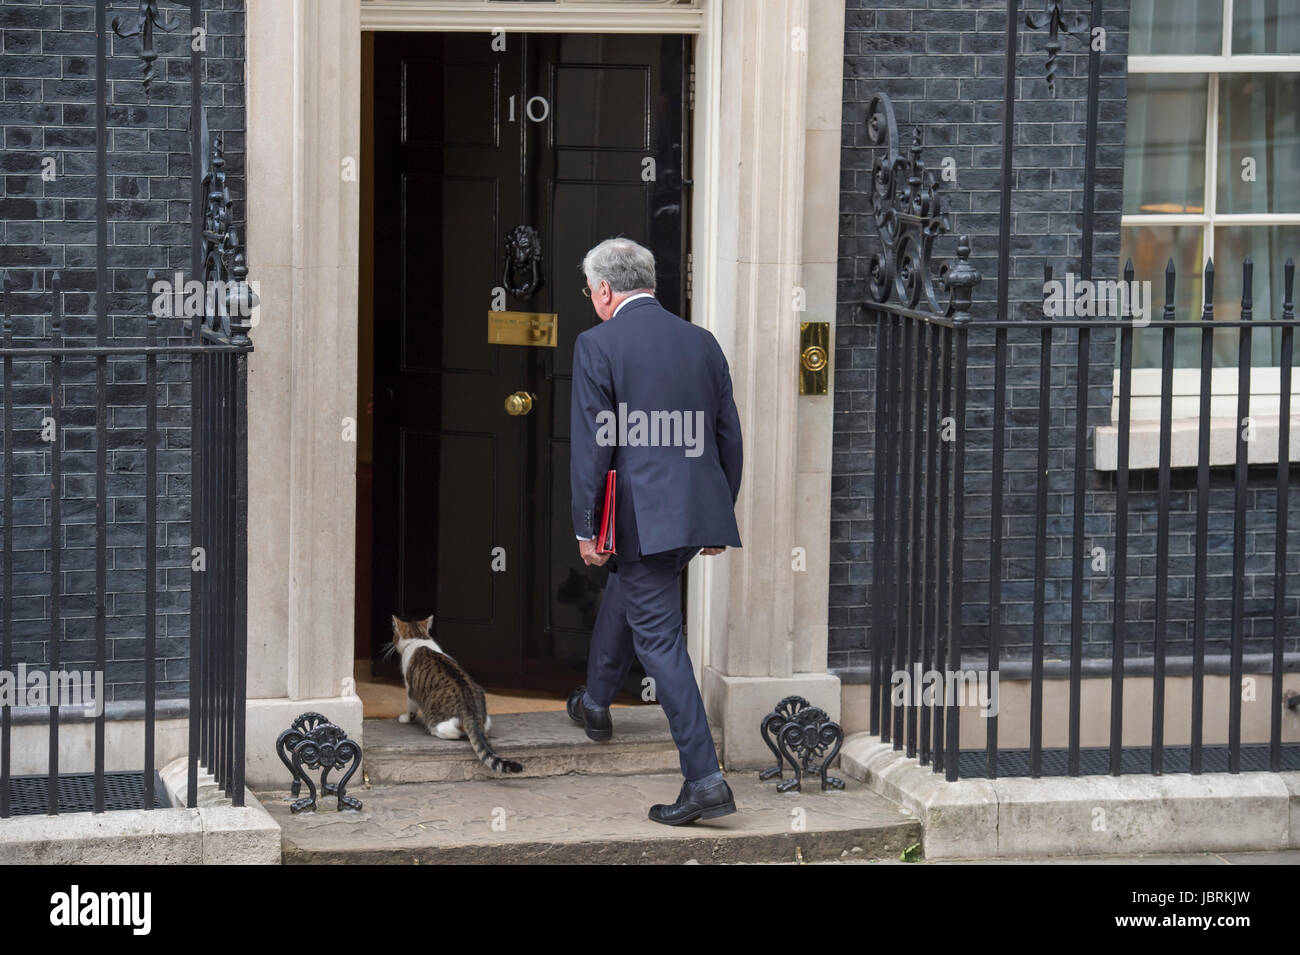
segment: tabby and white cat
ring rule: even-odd
[[[399,717],[400,722],[409,723],[419,712],[429,733],[444,739],[457,739],[467,737],[475,754],[484,765],[494,772],[519,773],[523,767],[519,762],[498,757],[486,739],[492,723],[486,712],[484,692],[461,665],[443,651],[430,635],[434,617],[419,621],[403,621],[394,616],[392,650],[400,655],[402,673],[407,692],[407,712]]]

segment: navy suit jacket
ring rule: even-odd
[[[668,312],[654,298],[641,298],[623,305],[614,317],[582,332],[576,339],[572,378],[570,475],[574,532],[578,537],[595,537],[601,516],[607,470],[617,469],[616,550],[623,561],[682,547],[741,546],[734,509],[741,482],[742,438],[727,361],[713,334]]]

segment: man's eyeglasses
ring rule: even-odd
[[[589,286],[583,286],[582,291],[582,295],[590,300],[591,294],[591,290]]]

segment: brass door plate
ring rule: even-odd
[[[488,311],[488,340],[489,344],[518,345],[540,347],[556,347],[557,341],[558,315],[554,313],[533,313],[509,311]]]
[[[829,371],[829,322],[802,322],[801,328],[799,379],[799,394],[804,395],[828,395]]]

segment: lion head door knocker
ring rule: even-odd
[[[529,299],[542,284],[541,267],[542,257],[539,234],[531,226],[519,225],[507,235],[505,242],[504,271],[502,285],[516,299]]]

